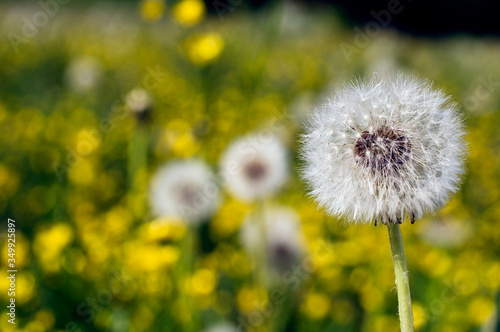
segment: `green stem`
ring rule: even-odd
[[[258,284],[265,289],[269,290],[271,276],[269,267],[269,257],[268,238],[267,233],[268,231],[265,216],[265,203],[261,198],[258,202],[256,214],[257,222],[259,230],[259,234],[261,238],[261,244],[259,252],[259,257],[257,261],[258,266],[257,267],[259,275],[258,276]],[[269,317],[265,318],[262,326],[264,331],[274,331],[273,324],[273,320]]]
[[[269,277],[268,272],[268,253],[267,238],[266,219],[265,221],[264,202],[260,199],[257,206],[255,215],[261,241],[261,245],[259,249],[257,260],[258,278],[258,284],[266,289]]]
[[[414,332],[413,323],[413,318],[411,302],[411,296],[409,284],[409,273],[407,269],[402,239],[399,224],[390,222],[387,224],[390,240],[391,250],[396,282],[398,296],[399,310],[399,315],[401,332]]]
[[[137,123],[131,134],[128,149],[128,159],[127,163],[128,179],[128,202],[129,208],[135,219],[140,220],[143,218],[146,213],[147,207],[146,192],[147,194],[147,187],[145,179],[148,163],[149,132],[147,127]]]

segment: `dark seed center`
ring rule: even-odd
[[[259,181],[264,178],[267,172],[265,165],[258,161],[252,161],[245,166],[244,171],[246,177],[252,181]]]
[[[382,127],[371,133],[365,130],[355,142],[354,151],[358,165],[368,168],[374,173],[393,174],[398,174],[401,165],[408,161],[411,151],[411,144],[409,140],[402,131],[386,127]]]
[[[291,248],[285,244],[281,243],[278,243],[273,246],[271,253],[270,260],[270,264],[275,267],[281,270],[285,270],[290,268],[298,259],[298,254]]]
[[[199,190],[198,191],[195,187],[188,185],[186,185],[179,188],[179,192],[181,200],[188,206],[193,207],[201,200],[201,196]]]

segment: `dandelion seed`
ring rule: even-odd
[[[359,80],[341,89],[330,99],[314,111],[303,139],[302,153],[306,163],[303,176],[312,188],[311,194],[330,214],[341,216],[355,223],[383,222],[402,222],[406,217],[412,221],[442,206],[457,189],[463,172],[463,162],[465,151],[463,124],[456,111],[456,107],[442,91],[437,90],[428,82],[411,77],[400,75],[394,80],[374,75],[368,81]]]
[[[288,175],[288,169],[287,152],[284,146],[278,138],[257,135],[253,136],[248,136],[237,140],[229,146],[222,157],[221,166],[223,173],[226,177],[226,181],[227,187],[232,194],[239,199],[245,201],[250,201],[266,197],[278,190],[284,183]]]
[[[214,180],[211,170],[202,161],[177,161],[168,164],[159,169],[151,181],[150,194],[150,199],[153,211],[160,217],[168,217],[181,218],[187,222],[198,223],[207,220],[217,209],[220,197],[219,189]]]

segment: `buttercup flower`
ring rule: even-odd
[[[243,137],[237,140],[228,147],[222,157],[221,164],[222,171],[226,179],[226,184],[230,192],[239,199],[245,201],[249,201],[265,197],[271,194],[280,188],[284,183],[288,175],[287,151],[283,144],[277,137],[261,135]]]
[[[217,209],[219,201],[219,189],[214,180],[211,170],[202,161],[177,161],[167,164],[159,169],[151,181],[150,194],[150,199],[153,211],[160,217],[179,217],[188,222],[197,223],[207,220]]]
[[[305,240],[303,236],[299,217],[295,211],[291,208],[285,207],[273,207],[262,210],[262,221],[265,228],[262,233],[260,220],[256,220],[254,214],[248,215],[240,231],[240,239],[245,249],[251,254],[258,254],[261,247],[266,248],[267,261],[270,266],[279,271],[283,271],[293,266],[305,253]],[[264,239],[261,234],[265,235]]]
[[[306,164],[302,174],[311,187],[311,194],[330,214],[344,217],[355,223],[382,222],[401,222],[407,217],[412,221],[442,206],[457,189],[463,172],[463,161],[466,148],[463,137],[464,131],[462,122],[457,113],[456,107],[443,92],[434,88],[431,83],[412,77],[400,75],[393,79],[374,75],[365,81],[359,80],[338,90],[335,95],[314,111],[303,139],[304,143],[302,151]]]

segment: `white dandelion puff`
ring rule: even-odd
[[[305,240],[303,236],[300,219],[297,213],[293,209],[288,207],[277,206],[264,209],[261,216],[265,230],[261,230],[261,220],[257,220],[255,214],[251,214],[246,217],[243,225],[240,231],[240,239],[246,251],[252,255],[258,254],[262,247],[266,248],[266,254],[267,262],[275,271],[284,271],[290,268],[304,256],[305,252]]]
[[[222,173],[225,178],[225,183],[228,189],[234,196],[243,201],[250,201],[266,197],[278,190],[286,181],[288,174],[288,161],[287,150],[281,141],[275,136],[258,135],[248,136],[238,139],[230,145],[224,153],[221,159],[221,165]]]
[[[457,112],[456,107],[442,91],[435,89],[431,83],[401,74],[392,79],[375,75],[364,81],[358,80],[340,89],[320,107],[316,108],[308,124],[307,132],[303,137],[302,155],[305,161],[303,176],[312,189],[311,194],[330,214],[346,218],[356,223],[366,223],[379,220],[384,223],[393,221],[401,223],[408,216],[412,221],[442,206],[457,189],[464,169],[465,144],[463,123]]]
[[[200,161],[177,161],[167,164],[159,169],[152,179],[150,189],[150,200],[152,208],[155,214],[161,217],[168,217],[181,218],[187,222],[198,223],[206,220],[211,217],[216,210],[220,199],[219,189],[214,179],[214,175],[208,166],[204,163]]]
[[[91,56],[80,56],[75,58],[69,63],[65,73],[65,80],[71,90],[77,93],[86,93],[96,88],[103,75],[103,66],[99,60]]]

